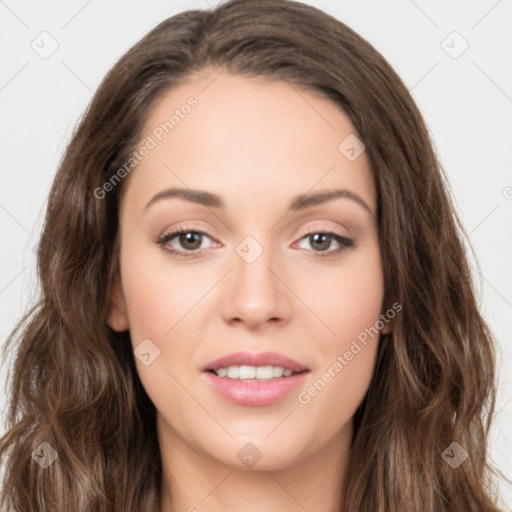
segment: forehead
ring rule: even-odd
[[[320,188],[346,187],[363,196],[373,211],[376,199],[371,170],[365,152],[351,161],[343,151],[346,140],[352,141],[357,135],[349,118],[332,100],[323,97],[318,91],[305,90],[285,81],[271,81],[262,77],[243,77],[206,69],[195,75],[188,81],[166,92],[156,101],[148,115],[139,147],[144,144],[151,147],[140,160],[132,173],[126,199],[140,209],[150,196],[165,187],[178,186],[209,190],[229,199],[248,201],[272,197],[279,200]]]

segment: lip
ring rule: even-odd
[[[203,374],[208,382],[215,391],[235,404],[247,406],[263,406],[272,404],[281,400],[293,390],[303,383],[306,377],[310,372],[306,371],[292,375],[292,376],[273,379],[266,381],[250,381],[252,380],[241,381],[218,376],[214,373],[206,371]]]
[[[252,366],[278,366],[292,370],[294,372],[303,372],[310,369],[295,360],[275,352],[252,353],[248,352],[240,351],[232,353],[208,363],[202,370],[205,371],[217,370],[222,367],[237,366],[245,365]]]
[[[249,406],[263,406],[278,402],[301,384],[310,372],[309,368],[290,358],[275,352],[254,353],[239,351],[227,355],[211,362],[203,368],[203,376],[215,391],[235,404]],[[297,373],[288,377],[275,378],[266,381],[248,380],[243,381],[217,376],[213,371],[222,367],[245,365],[252,366],[279,366]]]

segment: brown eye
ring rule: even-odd
[[[156,243],[166,251],[174,255],[186,257],[195,256],[200,252],[201,247],[204,237],[210,238],[205,232],[195,229],[182,228],[171,233],[166,234],[156,240]],[[177,244],[170,244],[175,239],[177,240]]]
[[[317,248],[321,251],[328,250],[331,245],[333,238],[323,233],[317,233],[309,236],[310,244],[313,248]]]
[[[187,249],[194,250],[199,249],[201,245],[203,235],[201,233],[193,232],[188,232],[186,233],[182,233],[178,235],[179,244],[183,247]]]
[[[320,257],[325,257],[337,255],[349,247],[354,247],[354,241],[338,234],[332,231],[316,231],[314,232],[308,233],[301,238],[301,240],[307,240],[313,252],[317,254],[314,255]],[[340,247],[334,250],[328,250],[332,247],[333,239]]]

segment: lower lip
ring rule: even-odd
[[[302,383],[309,372],[307,371],[287,377],[278,378],[267,381],[241,381],[218,376],[211,372],[204,372],[207,380],[214,389],[220,394],[229,400],[239,405],[254,406],[263,406],[272,404],[279,401]]]

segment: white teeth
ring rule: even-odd
[[[277,366],[265,366],[257,367],[245,365],[237,366],[236,365],[227,367],[219,368],[215,372],[217,376],[222,377],[239,380],[270,380],[274,378],[288,377],[294,374],[292,370]]]
[[[254,379],[256,376],[256,369],[257,368],[249,366],[243,365],[239,367],[238,373],[238,378],[242,380],[249,379]],[[229,369],[228,372],[229,374]]]
[[[239,367],[234,366],[230,366],[227,370],[227,377],[232,379],[236,379],[239,378]]]
[[[266,366],[262,367],[257,367],[256,370],[256,378],[259,379],[265,379],[263,380],[271,379],[275,377],[274,371],[274,367],[270,366]]]
[[[277,377],[282,377],[284,373],[284,368],[280,367],[274,367],[273,369],[273,373],[274,377],[279,378]]]

